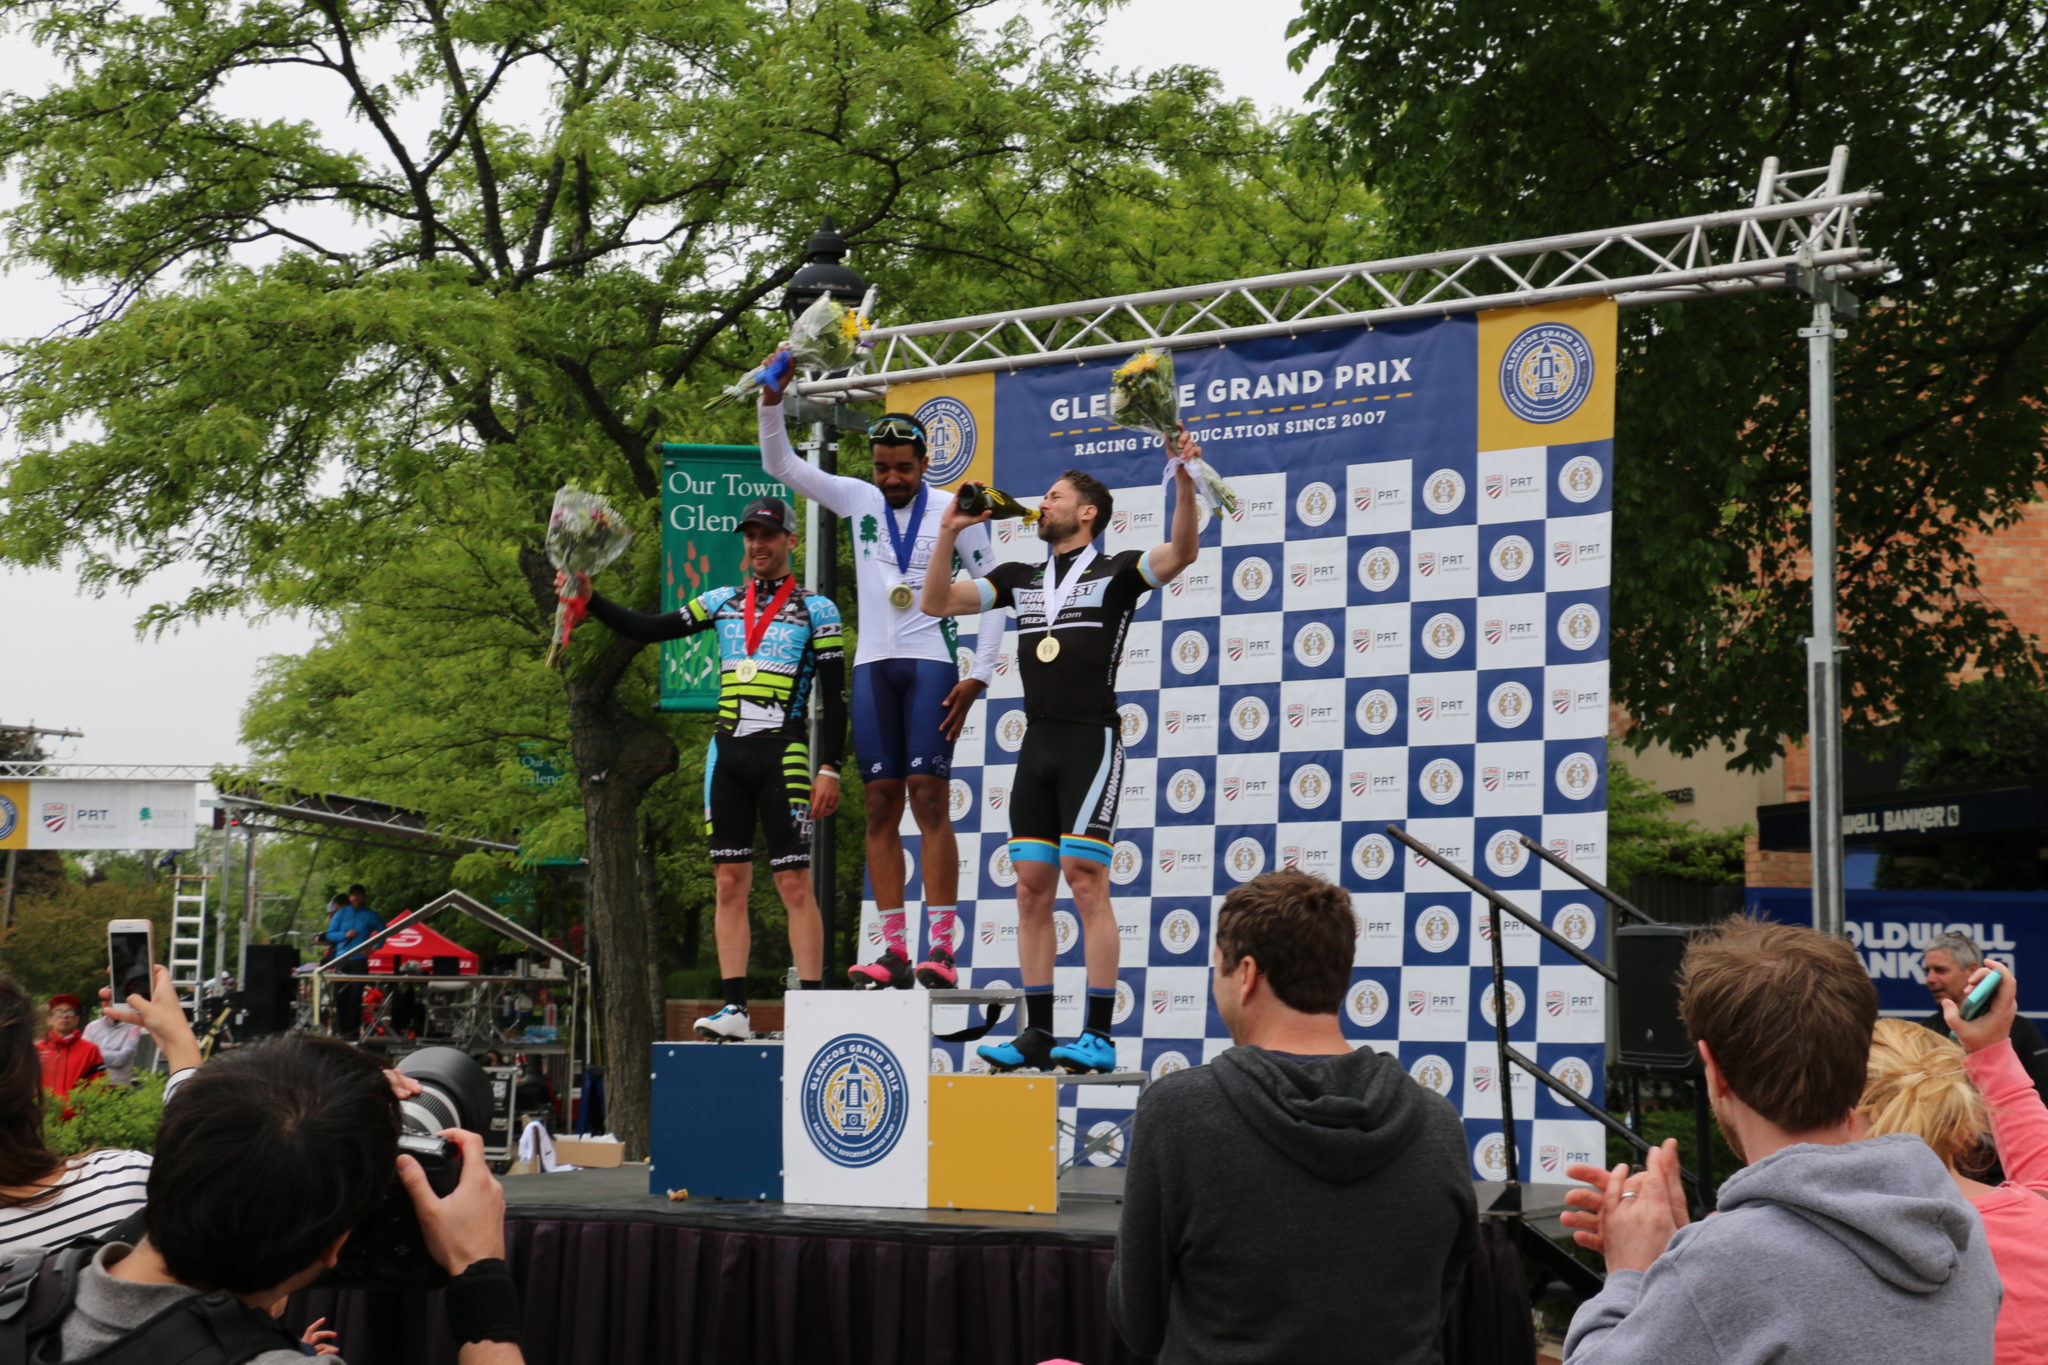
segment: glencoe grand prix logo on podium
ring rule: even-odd
[[[854,1168],[870,1166],[889,1155],[902,1135],[910,1103],[905,1076],[895,1056],[875,1038],[847,1033],[831,1040],[815,1054],[805,1072],[800,1111],[805,1130],[817,1150],[833,1163]]]

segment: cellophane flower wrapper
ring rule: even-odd
[[[767,364],[754,370],[705,405],[710,409],[751,396],[759,389],[778,382],[798,363],[825,370],[857,370],[871,352],[870,322],[857,310],[821,295],[793,322],[788,339]]]
[[[545,539],[545,552],[555,568],[570,577],[559,594],[553,632],[545,663],[554,668],[565,650],[575,625],[584,618],[590,595],[576,591],[577,575],[592,577],[616,560],[628,547],[634,534],[604,498],[567,484],[558,490],[549,518]]]
[[[1170,484],[1176,466],[1185,464],[1193,480],[1198,498],[1213,511],[1234,512],[1238,504],[1234,491],[1204,458],[1187,459],[1173,452],[1173,442],[1180,428],[1178,391],[1171,352],[1148,347],[1116,370],[1110,379],[1109,418],[1115,425],[1159,434],[1167,444],[1168,458],[1162,485]]]

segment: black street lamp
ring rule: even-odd
[[[803,262],[785,290],[780,306],[792,323],[821,296],[828,296],[851,308],[861,303],[870,287],[864,276],[842,262],[848,246],[828,213],[806,247]],[[821,914],[824,942],[823,969],[828,980],[836,977],[837,900],[836,893],[836,819],[817,820],[813,827],[813,892]],[[808,509],[811,552],[807,560],[809,588],[836,602],[838,598],[837,548],[839,519],[813,502]],[[813,420],[808,440],[798,443],[826,475],[837,473],[837,432],[833,423]]]

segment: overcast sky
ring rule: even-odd
[[[267,655],[299,653],[315,639],[311,624],[285,617],[254,623],[230,619],[187,627],[158,639],[138,640],[133,625],[150,602],[179,598],[197,578],[167,572],[136,596],[85,597],[68,571],[20,572],[0,568],[0,637],[11,644],[0,656],[0,722],[84,731],[84,738],[48,741],[54,757],[88,762],[209,764],[236,761],[247,754],[239,738],[239,718],[259,662]],[[1287,68],[1285,30],[1293,5],[1251,5],[1239,0],[1132,0],[1106,24],[1106,60],[1122,68],[1196,63],[1219,71],[1228,95],[1253,100],[1261,109],[1300,108],[1313,72],[1298,76]],[[26,270],[0,271],[0,335],[23,336],[42,334],[69,314],[65,301],[50,281]],[[32,76],[47,77],[49,64],[18,38],[0,34],[0,78],[19,91]],[[1013,7],[1031,14],[1040,6],[1021,0]],[[12,446],[0,444],[0,461],[12,455]]]

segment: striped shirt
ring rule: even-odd
[[[120,1149],[94,1151],[68,1159],[54,1185],[59,1192],[53,1200],[30,1207],[0,1207],[0,1258],[22,1247],[57,1248],[80,1238],[102,1236],[144,1206],[151,1159],[150,1154]],[[167,1100],[190,1070],[174,1073],[165,1087]]]

